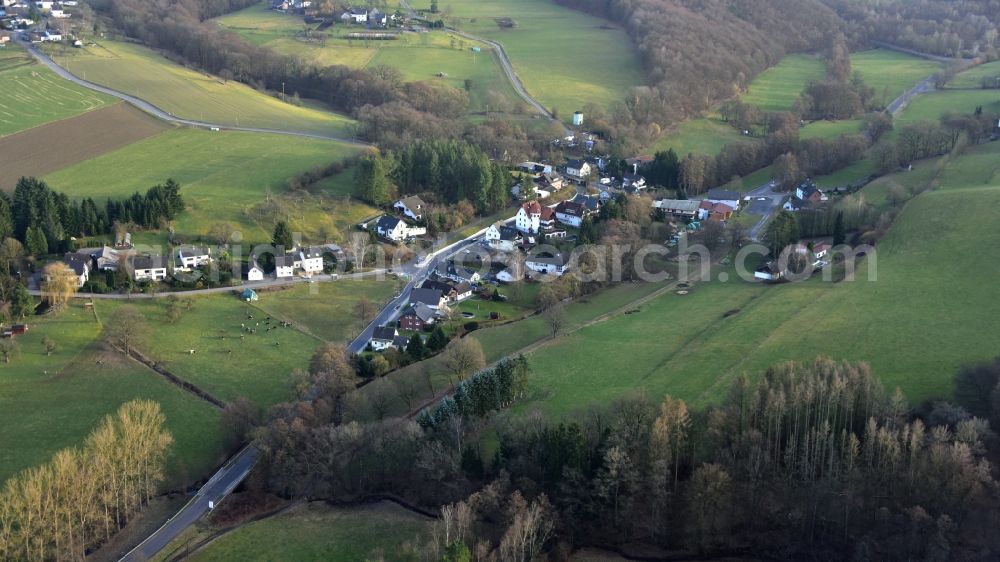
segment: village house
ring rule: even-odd
[[[440,290],[446,298],[448,302],[454,303],[459,302],[472,296],[472,287],[470,283],[466,282],[456,282],[452,281],[446,282],[432,279],[424,282],[421,287],[427,289],[433,289]]]
[[[555,211],[556,220],[565,225],[578,228],[582,225],[583,219],[588,215],[586,206],[580,203],[569,201],[563,201],[556,206]]]
[[[783,205],[784,210],[793,212],[816,205],[827,199],[826,197],[811,180],[807,180],[796,187],[794,194]]]
[[[565,172],[566,176],[575,181],[583,183],[591,174],[593,170],[591,164],[583,160],[574,159],[568,161],[566,165]]]
[[[132,261],[133,277],[135,281],[161,281],[167,278],[167,263],[163,256],[157,255],[138,255],[133,257]]]
[[[438,277],[449,279],[457,283],[464,283],[475,284],[479,282],[481,278],[480,274],[476,271],[468,268],[463,265],[458,267],[453,260],[440,264],[435,272]]]
[[[395,327],[381,326],[375,328],[370,342],[371,348],[375,351],[383,351],[395,345],[395,341],[399,334]]]
[[[444,295],[441,290],[428,288],[416,288],[411,291],[409,302],[414,305],[422,304],[434,310],[445,310],[447,307],[447,299]]]
[[[534,179],[536,190],[544,190],[554,192],[561,190],[565,184],[564,178],[557,173],[545,173]]]
[[[521,200],[532,198],[537,199],[544,199],[551,196],[551,192],[540,188],[537,184],[533,183],[523,187],[519,182],[510,188],[511,195],[516,199]]]
[[[556,213],[554,207],[542,206],[539,220],[539,224],[542,229],[551,229],[555,226],[556,220]]]
[[[387,215],[383,215],[378,221],[375,228],[376,234],[394,242],[399,242],[407,240],[417,236],[426,234],[426,227],[414,227],[409,225],[400,218]]]
[[[484,238],[492,249],[504,252],[513,252],[522,241],[521,233],[515,228],[501,225],[500,223],[495,223],[488,228],[484,234]]]
[[[295,265],[294,256],[282,254],[274,256],[275,272],[275,277],[279,279],[294,277]]]
[[[416,195],[403,198],[397,201],[394,205],[394,209],[401,213],[405,216],[417,221],[422,220],[424,211],[426,204]]]
[[[388,23],[388,18],[387,14],[381,12],[377,9],[372,8],[368,15],[368,24],[372,26],[382,27],[386,27]]]
[[[641,190],[646,188],[646,182],[643,176],[636,174],[625,173],[623,177],[622,182],[622,188],[624,189]]]
[[[529,256],[525,261],[526,268],[535,272],[559,276],[565,273],[569,268],[569,256],[561,253],[558,253],[553,256],[549,255],[533,256]]]
[[[101,271],[117,271],[121,258],[118,251],[108,246],[103,246],[100,251],[92,255],[96,263],[97,269]]]
[[[49,14],[51,17],[61,19],[68,18],[71,16],[66,12],[61,4],[53,4],[53,7],[50,9]]]
[[[205,247],[185,246],[181,246],[176,253],[177,258],[175,264],[175,269],[182,271],[190,271],[194,269],[208,264],[212,261],[210,248]]]
[[[530,174],[549,174],[553,173],[553,167],[551,164],[547,164],[529,161],[519,163],[518,168]]]
[[[399,325],[402,330],[422,331],[435,323],[435,311],[429,307],[421,303],[415,305],[410,308],[400,317]]]
[[[717,202],[712,202],[708,200],[702,200],[699,205],[700,214],[699,218],[716,221],[725,221],[730,219],[735,209],[728,204]]]
[[[261,268],[255,259],[250,264],[245,266],[245,278],[249,281],[263,281],[265,273],[262,267]]]
[[[508,268],[502,270],[496,274],[496,280],[500,282],[506,283],[510,283],[520,280],[515,274],[515,272]]]
[[[81,287],[87,283],[91,269],[92,258],[89,255],[76,253],[66,253],[62,261],[73,271],[77,279],[77,288]]]
[[[530,201],[522,204],[514,218],[516,229],[524,233],[532,234],[538,232],[540,227],[541,205],[536,201]]]
[[[350,8],[341,14],[340,19],[345,22],[357,24],[364,24],[368,22],[368,11],[362,8]]]
[[[324,268],[323,257],[325,251],[325,247],[310,247],[299,249],[295,254],[296,260],[293,265],[297,269],[301,269],[305,274],[310,275],[318,273],[322,273]]]

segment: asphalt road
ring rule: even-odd
[[[15,39],[30,54],[61,77],[86,88],[121,99],[143,111],[165,121],[198,128],[264,133],[335,141],[365,147],[372,145],[354,139],[301,131],[246,127],[238,127],[216,124],[177,117],[140,98],[81,79],[59,65],[29,42],[19,39]]]
[[[226,465],[219,469],[185,506],[154,533],[122,558],[119,562],[137,562],[150,559],[174,539],[185,529],[209,511],[210,500],[216,506],[243,481],[252,468],[258,456],[258,451],[254,445],[248,445],[228,461]]]
[[[750,197],[750,202],[748,207],[745,212],[749,214],[757,214],[761,215],[760,220],[752,227],[748,230],[748,236],[755,241],[760,241],[760,236],[768,223],[773,217],[776,212],[780,209],[788,195],[787,193],[776,191],[774,182],[769,182],[747,193],[745,197]]]

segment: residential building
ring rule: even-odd
[[[521,233],[515,228],[496,223],[490,226],[484,234],[484,238],[493,249],[504,252],[513,252],[522,241]]]
[[[432,325],[435,321],[435,311],[424,304],[421,303],[413,306],[401,316],[399,322],[400,328],[406,330],[421,331]]]
[[[555,226],[556,218],[555,208],[553,207],[543,206],[540,213],[539,224],[542,229],[550,229]]]
[[[569,268],[569,256],[561,253],[553,255],[530,256],[525,259],[525,264],[526,268],[536,272],[560,276],[566,272]]]
[[[362,8],[350,8],[340,16],[341,21],[358,24],[363,24],[368,22],[368,11]]]
[[[395,242],[401,242],[420,235],[426,234],[426,228],[422,227],[414,227],[409,225],[400,218],[387,215],[383,215],[376,224],[375,231],[378,235]]]
[[[819,203],[822,199],[823,194],[811,180],[806,180],[803,183],[796,187],[795,197],[801,200],[814,204]]]
[[[77,288],[82,287],[89,279],[89,274],[91,270],[92,259],[90,255],[75,253],[66,253],[62,261],[73,271],[77,279]]]
[[[396,338],[400,335],[395,328],[387,326],[381,326],[374,329],[372,338],[370,341],[370,345],[374,351],[382,351],[394,346]]]
[[[439,277],[449,279],[457,283],[467,282],[465,283],[475,284],[479,282],[481,278],[479,272],[469,268],[464,265],[457,265],[453,260],[440,264],[435,272]]]
[[[295,265],[294,257],[286,254],[281,254],[274,257],[275,269],[275,277],[279,279],[294,277]]]
[[[563,201],[556,206],[555,211],[556,220],[565,225],[578,228],[582,225],[583,220],[587,215],[587,209],[583,204],[570,201]]]
[[[296,258],[295,267],[302,269],[305,274],[310,275],[323,272],[324,267],[323,258],[325,248],[321,246],[302,248],[295,253]]]
[[[519,280],[511,269],[505,269],[496,274],[496,280],[505,283],[510,283]]]
[[[573,180],[580,182],[584,182],[589,177],[593,170],[591,164],[583,160],[574,159],[568,161],[566,165],[566,176],[570,177]]]
[[[166,279],[167,275],[167,263],[163,256],[157,255],[137,255],[132,258],[133,277],[135,281],[141,281],[145,280],[154,281],[160,281]]]
[[[387,14],[381,12],[377,9],[372,9],[368,14],[368,21],[369,25],[381,27],[386,27],[388,22],[388,18]]]
[[[264,278],[264,271],[254,259],[248,266],[246,266],[245,276],[248,281],[262,281]]]
[[[543,174],[534,180],[536,187],[553,192],[561,190],[565,184],[564,179],[560,174],[552,172],[554,173],[547,173]]]
[[[730,219],[734,211],[733,207],[719,202],[710,204],[707,209],[704,209],[707,213],[708,220],[721,221],[725,221]],[[703,201],[702,206],[709,202]]]
[[[175,269],[183,271],[189,271],[195,268],[208,264],[212,261],[210,249],[206,247],[186,246],[182,246],[177,249],[176,254],[177,258],[175,264]]]
[[[515,226],[517,230],[526,233],[537,233],[540,227],[541,209],[541,205],[536,201],[529,201],[522,205],[515,216]]]
[[[551,164],[547,164],[530,161],[519,163],[518,168],[526,172],[533,174],[549,174],[553,173],[553,167]]]
[[[441,290],[437,289],[423,288],[416,288],[411,291],[409,302],[414,305],[422,304],[434,310],[438,310],[447,308],[447,299],[444,295]]]
[[[643,176],[636,174],[625,173],[623,177],[622,184],[623,189],[626,188],[632,188],[635,190],[641,190],[646,188],[646,182]]]
[[[117,271],[121,258],[118,251],[113,248],[107,246],[103,246],[100,252],[95,253],[91,256],[95,259],[97,269],[101,271]]]
[[[394,208],[399,212],[408,217],[414,220],[422,220],[424,211],[426,205],[419,197],[414,195],[400,199],[394,204]]]

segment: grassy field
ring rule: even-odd
[[[558,109],[561,120],[568,122],[573,112],[582,109],[589,103],[604,106],[620,101],[628,88],[644,83],[643,74],[630,38],[622,30],[615,28],[607,21],[558,5],[551,0],[459,0],[446,3],[441,9],[450,13],[444,17],[447,23],[467,32],[501,42],[527,91],[549,109]],[[500,28],[495,19],[505,17],[516,19],[517,27],[512,29]],[[411,4],[416,10],[429,10],[430,2],[420,1]]]
[[[181,184],[188,210],[178,218],[176,228],[179,233],[190,235],[205,234],[214,223],[227,220],[242,231],[244,242],[269,241],[276,217],[289,219],[293,228],[317,239],[322,229],[332,238],[339,238],[340,229],[372,213],[372,209],[354,200],[336,196],[286,194],[288,179],[296,174],[356,153],[357,149],[347,145],[322,140],[237,132],[214,132],[205,130],[178,128],[45,176],[50,186],[71,196],[90,196],[100,200],[107,197],[124,197],[172,177]]]
[[[981,88],[983,78],[995,79],[1000,77],[1000,61],[995,61],[977,66],[960,73],[953,78],[946,86],[948,88]]]
[[[86,89],[64,80],[48,69],[38,64],[26,52],[15,46],[8,46],[0,50],[0,81],[3,85],[3,94],[0,98],[0,137],[88,111],[118,103],[115,98]]]
[[[30,332],[17,338],[19,348],[8,364],[4,364],[0,378],[0,411],[4,412],[4,429],[0,434],[0,483],[21,470],[45,462],[60,448],[79,445],[104,416],[114,412],[122,403],[135,398],[147,398],[160,403],[175,441],[169,460],[168,485],[174,487],[200,478],[221,458],[222,444],[219,432],[220,412],[205,402],[171,384],[158,375],[134,362],[124,360],[120,354],[107,352],[95,341],[100,328],[94,313],[78,303],[57,316],[29,319]],[[59,345],[54,354],[47,357],[41,340],[46,335]],[[98,305],[98,312],[104,319],[106,310]]]
[[[394,279],[388,279],[383,281],[346,279],[338,282],[294,286],[280,290],[260,292],[260,301],[254,306],[270,316],[292,322],[295,327],[323,340],[335,342],[346,342],[360,332],[361,324],[353,315],[353,306],[362,295],[367,297],[374,307],[379,309],[398,292],[401,283]]]
[[[830,121],[817,121],[808,123],[800,129],[800,139],[821,138],[831,139],[842,135],[853,134],[859,134],[863,123],[859,118],[852,120]]]
[[[889,387],[900,386],[913,404],[930,397],[950,395],[952,376],[962,363],[990,358],[996,354],[991,327],[1000,307],[989,295],[990,280],[1000,274],[1000,264],[984,258],[973,247],[1000,241],[1000,233],[981,230],[991,209],[1000,204],[1000,146],[987,145],[954,161],[938,175],[935,161],[923,162],[917,171],[881,179],[867,189],[878,190],[882,182],[906,186],[931,181],[942,186],[911,201],[877,251],[877,281],[867,282],[868,261],[855,282],[827,283],[816,281],[775,286],[713,282],[695,286],[689,296],[665,295],[643,307],[642,312],[586,327],[530,354],[535,373],[532,388],[533,401],[520,407],[564,416],[592,400],[604,401],[629,392],[643,391],[656,401],[666,392],[700,405],[716,400],[725,393],[731,380],[743,371],[756,376],[769,366],[783,360],[808,360],[820,354],[869,363]]]
[[[904,123],[909,121],[936,120],[948,112],[971,113],[978,107],[982,106],[984,109],[995,113],[1000,112],[1000,90],[972,90],[950,91],[946,90],[926,93],[916,97],[895,119],[897,123]]]
[[[155,336],[139,347],[142,351],[174,374],[224,401],[243,396],[264,407],[286,400],[291,396],[291,371],[306,368],[310,357],[321,341],[293,328],[279,327],[267,332],[266,315],[243,302],[233,294],[191,297],[192,306],[176,324],[168,324],[165,317],[166,303],[164,299],[132,301],[143,312]],[[109,301],[102,304],[103,317],[126,301]],[[241,336],[243,323],[256,328],[258,333]],[[277,319],[271,319],[270,325],[278,324]]]
[[[358,27],[337,25],[326,30],[305,35],[304,30],[316,26],[305,24],[301,17],[281,14],[266,9],[266,2],[218,18],[214,21],[240,34],[244,39],[284,54],[293,54],[319,65],[343,65],[358,68],[386,65],[398,69],[406,81],[426,81],[450,86],[457,89],[465,89],[469,80],[470,111],[475,112],[494,111],[513,112],[523,105],[504,74],[494,53],[486,44],[466,39],[447,31],[433,31],[425,33],[403,32],[393,41],[363,41],[347,39],[347,34],[358,31]],[[472,47],[480,47],[481,53],[472,52]]]
[[[823,60],[815,56],[805,55],[787,55],[777,64],[757,76],[751,83],[746,94],[742,95],[742,101],[749,104],[757,105],[763,111],[789,111],[802,92],[809,83],[824,78],[826,69]]]
[[[874,49],[851,54],[852,71],[860,72],[866,83],[875,89],[877,99],[884,106],[941,68],[941,63],[886,49]]]
[[[185,559],[197,562],[238,560],[245,561],[298,561],[353,562],[369,559],[374,550],[380,549],[387,561],[397,560],[397,552],[405,541],[424,543],[430,521],[391,503],[385,502],[355,508],[334,508],[318,503],[303,505],[269,518],[246,525],[222,536]]]
[[[21,176],[41,176],[120,148],[168,129],[170,125],[138,110],[130,105],[122,103],[113,105],[76,116],[38,126],[0,139],[0,154],[4,154],[4,164],[0,169],[0,188],[10,191]]]
[[[734,128],[720,119],[711,117],[688,120],[681,124],[672,132],[661,138],[649,149],[653,152],[667,150],[671,148],[682,157],[690,153],[714,155],[720,152],[724,145],[748,139]]]
[[[195,71],[173,63],[150,49],[134,44],[110,41],[103,41],[100,45],[77,49],[56,46],[50,53],[57,62],[75,74],[93,82],[137,96],[170,113],[181,117],[229,126],[287,129],[329,135],[350,136],[353,121],[339,114],[290,104],[234,81],[225,82],[220,78]]]

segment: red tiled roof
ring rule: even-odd
[[[529,201],[531,202],[524,203],[523,207],[528,214],[541,214],[541,208],[540,204],[536,201]]]
[[[550,207],[542,207],[541,212],[541,220],[550,220],[554,217],[555,213],[554,209]]]
[[[733,213],[734,209],[728,205],[723,203],[716,203],[712,208],[712,212],[722,214]]]
[[[712,209],[713,205],[711,201],[706,200],[702,200],[699,206],[700,209],[708,210]]]

